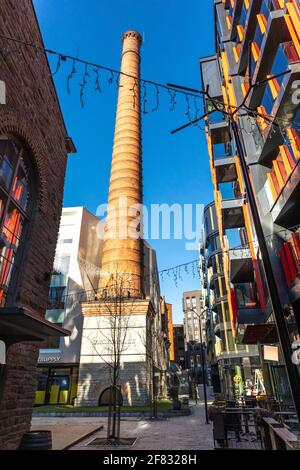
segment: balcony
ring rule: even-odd
[[[207,268],[211,267],[212,257],[221,251],[221,247],[219,233],[220,232],[216,231],[210,235],[207,239],[206,255],[207,257]]]
[[[222,250],[223,249],[219,248],[214,251],[209,253],[208,257],[207,258],[207,268],[209,268],[213,267],[217,264],[216,261],[217,258],[222,257]]]
[[[208,56],[200,60],[200,70],[202,83],[202,87],[205,91],[209,85],[209,93],[212,98],[222,98],[222,82],[218,58],[217,54],[212,56]]]
[[[243,283],[234,285],[234,290],[231,294],[231,298],[236,319],[237,324],[258,324],[262,323],[266,319],[262,311],[258,300],[257,293],[256,285],[253,281],[252,283]]]
[[[211,259],[210,267],[212,268],[212,273],[215,274],[224,275],[223,264],[223,254],[222,250],[218,250],[220,251],[214,255]]]
[[[222,201],[221,206],[222,211],[223,227],[225,230],[228,229],[239,228],[244,227],[245,223],[244,220],[243,207],[244,203],[243,199],[231,199]]]
[[[228,29],[230,32],[230,40],[234,40],[235,33],[236,31],[236,27],[239,22],[244,1],[242,0],[231,0],[228,2],[228,6],[226,20]]]
[[[282,267],[284,274],[291,301],[293,303],[299,299],[300,295],[300,232],[294,232],[291,237],[290,240],[284,243],[280,250],[280,255]]]
[[[223,230],[225,230],[243,227],[245,224],[243,211],[244,201],[241,195],[238,180],[237,181],[224,183],[219,184],[219,191],[218,196],[220,201],[222,214],[222,220]]]
[[[279,338],[278,336],[276,324],[271,322],[267,323],[264,322],[260,324],[254,324],[250,325],[250,324],[245,327],[244,331],[242,331],[243,337],[241,341],[242,344],[252,345],[261,344],[275,344],[279,342]],[[294,328],[294,324],[287,324],[288,329],[291,335]]]
[[[218,160],[225,159],[233,156],[233,151],[232,144],[231,140],[229,140],[221,143],[217,143],[213,145],[212,146],[214,163]]]
[[[256,16],[256,26],[253,39],[251,46],[251,78],[253,80],[256,67],[259,57],[263,42],[265,38],[267,30],[268,22],[270,15],[270,10],[267,5],[265,0],[261,1],[261,6],[259,12]]]
[[[280,127],[284,127],[288,128],[288,122],[292,127],[294,121],[297,123],[300,117],[298,100],[295,96],[295,85],[300,78],[300,60],[293,45],[290,43],[281,44],[278,53],[281,64],[284,56],[285,58],[285,65],[282,65],[281,71],[289,70],[291,72],[279,78],[270,81],[266,88],[262,98],[261,106],[258,107],[258,111],[263,115],[268,114],[279,120],[283,120],[282,126],[276,127],[259,116],[258,121],[263,140],[259,162],[269,164],[268,159],[270,155],[282,142],[282,135]],[[277,73],[278,67],[275,67],[272,71],[272,75]]]
[[[208,238],[214,233],[218,230],[217,218],[216,216],[215,205],[216,204],[212,203],[204,207],[203,226],[204,224],[204,234],[206,242],[206,248],[207,246]]]
[[[300,187],[300,168],[299,164],[300,158],[300,139],[297,132],[293,129],[286,129],[290,143],[279,146],[279,152],[275,159],[272,161],[272,165],[265,187],[268,197],[274,222],[287,227],[293,226],[300,222],[300,218],[298,206]]]
[[[300,191],[300,166],[299,161],[295,169],[291,175],[272,209],[272,214],[274,222],[285,227],[289,227],[300,224],[300,213],[299,209]]]
[[[213,295],[215,304],[219,301],[224,301],[225,298],[227,298],[227,290],[226,286],[225,279],[222,273],[214,273],[210,280],[210,290],[213,291]]]
[[[258,44],[252,43],[252,56],[254,61],[252,68],[253,83],[264,79],[271,74],[273,64],[276,62],[276,57],[280,44],[291,41],[291,35],[285,18],[285,14],[284,10],[278,10],[270,13],[266,30],[263,36],[260,48]],[[253,91],[250,96],[249,103],[248,103],[251,108],[257,107],[262,100],[265,87],[261,86]],[[279,72],[285,71],[282,68]],[[257,28],[262,28],[259,24]],[[258,32],[258,41],[260,36]]]
[[[254,281],[253,263],[250,250],[247,248],[237,248],[229,250],[230,274],[230,280],[233,284],[240,283],[250,283]]]
[[[229,37],[230,33],[228,29],[227,16],[227,12],[224,8],[224,5],[217,0],[214,1],[215,5],[215,14],[216,22],[218,37],[219,41],[221,42],[229,40]]]
[[[231,324],[229,322],[225,323],[222,322],[224,321],[221,321],[215,325],[214,329],[214,333],[217,337],[221,339],[222,335],[222,331],[223,332],[226,330],[230,330],[231,328]]]
[[[236,168],[235,157],[227,157],[223,158],[215,159],[214,164],[215,171],[216,175],[216,179],[218,184],[222,183],[231,182],[237,180],[237,173]]]
[[[225,143],[231,140],[230,129],[229,123],[228,120],[224,119],[223,120],[211,123],[209,126],[209,130],[211,138],[212,145]]]
[[[222,303],[228,301],[228,299],[227,295],[225,295],[221,297],[216,297],[212,300],[211,304],[211,308],[213,312],[218,313]]]
[[[250,0],[249,8],[247,14],[246,22],[245,24],[243,41],[241,43],[239,56],[240,56],[238,68],[238,73],[240,76],[244,72],[248,65],[249,43],[253,41],[253,36],[255,31],[255,27],[257,23],[257,14],[259,13],[262,1],[263,0]]]

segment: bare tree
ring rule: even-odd
[[[162,326],[160,322],[154,318],[149,320],[147,326],[145,335],[140,335],[141,341],[145,348],[150,380],[150,405],[151,418],[157,418],[157,402],[159,391],[157,388],[156,379],[156,372],[163,375],[166,371],[163,363],[166,355],[165,348]]]
[[[139,293],[135,292],[131,287],[131,282],[128,275],[116,272],[110,279],[107,287],[95,292],[95,297],[92,303],[96,304],[99,315],[97,316],[98,328],[93,330],[86,338],[92,346],[93,350],[100,358],[107,368],[110,386],[109,389],[109,407],[107,437],[108,443],[118,445],[120,438],[120,410],[121,404],[120,399],[121,395],[120,378],[122,367],[122,360],[125,353],[130,347],[130,342],[129,331],[132,326],[132,315],[136,306],[135,299],[139,298]]]

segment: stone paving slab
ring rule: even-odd
[[[189,416],[173,418],[169,418],[165,420],[152,421],[128,419],[121,420],[121,436],[132,437],[136,437],[137,439],[133,447],[117,447],[120,450],[213,450],[213,433],[211,424],[205,424],[205,416],[203,404],[192,407],[192,414]],[[95,433],[88,438],[83,440],[76,445],[71,447],[72,450],[109,450],[108,446],[93,446],[89,445],[96,437],[105,437],[106,433],[106,426],[100,431]]]
[[[84,423],[80,421],[78,424],[78,418],[75,422],[64,422],[64,420],[60,420],[60,422],[51,422],[52,420],[47,419],[47,420],[39,418],[33,418],[32,423],[31,430],[47,430],[52,431],[52,436],[53,450],[61,450],[66,448],[76,443],[80,440],[85,439],[90,435],[98,431],[104,427],[104,423],[99,423],[99,420],[95,421],[91,423],[86,422]]]

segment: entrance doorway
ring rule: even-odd
[[[123,397],[121,391],[118,387],[112,388],[114,387],[108,387],[102,392],[99,398],[99,406],[108,406],[113,404],[113,395],[115,392],[116,396],[116,405],[121,406],[123,405]]]
[[[52,369],[50,373],[47,386],[46,399],[46,404],[53,404],[51,405],[60,404],[64,404],[68,403],[68,399],[70,384],[70,371],[67,369]]]

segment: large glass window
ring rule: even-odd
[[[28,157],[24,148],[14,139],[3,136],[0,139],[0,306],[4,305],[6,300],[9,287],[12,276],[17,267],[17,252],[20,246],[24,241],[22,237],[26,223],[28,219],[31,205],[32,188],[30,183],[31,179]]]

